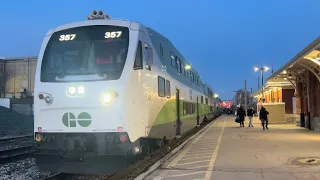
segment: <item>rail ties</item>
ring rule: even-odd
[[[31,154],[34,152],[33,147],[33,135],[20,135],[22,136],[4,137],[0,138],[0,164],[11,162],[31,157]]]
[[[0,141],[1,145],[3,143],[8,143],[18,141],[28,140],[32,140],[34,135],[32,134],[28,135],[24,135],[14,136],[8,136],[0,137]]]
[[[32,153],[35,152],[31,149],[33,149],[33,145],[30,145],[26,146],[18,147],[1,151],[0,152],[0,163],[6,163],[15,161],[23,159],[30,157],[32,157]]]

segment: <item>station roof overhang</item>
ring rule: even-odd
[[[306,47],[288,62],[283,66],[266,79],[266,85],[263,90],[267,90],[273,88],[280,87],[284,89],[293,89],[296,87],[296,83],[300,81],[305,83],[308,79],[305,73],[309,71],[314,74],[320,82],[320,37],[319,37]],[[263,91],[260,89],[252,94],[254,96],[258,96]]]

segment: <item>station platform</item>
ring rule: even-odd
[[[245,120],[245,127],[240,128],[238,123],[234,123],[235,117],[233,116],[223,115],[204,128],[202,132],[190,139],[184,147],[148,176],[145,180],[187,180],[191,179],[196,180],[212,179],[217,180],[254,180],[265,179],[280,180],[285,179],[291,180],[300,179],[320,180],[320,133],[315,133],[299,127],[293,124],[269,124],[269,130],[263,130],[260,121],[256,117],[254,120],[253,128],[248,128],[248,119]]]

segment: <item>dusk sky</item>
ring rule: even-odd
[[[18,0],[16,1],[2,1],[0,7],[0,20],[1,24],[0,31],[0,57],[33,56],[38,56],[43,37],[48,30],[56,26],[68,23],[85,20],[92,10],[102,10],[114,18],[122,18],[137,21],[151,27],[164,35],[169,39],[200,74],[202,78],[212,86],[213,90],[217,92],[222,99],[231,99],[233,95],[232,91],[237,90],[244,87],[244,80],[247,79],[247,88],[257,89],[257,80],[259,73],[253,71],[253,67],[265,65],[271,67],[273,62],[275,71],[283,65],[319,36],[320,24],[319,8],[320,0],[272,0],[268,1],[252,0],[192,0],[172,0],[150,1],[145,0],[121,1],[100,0],[86,1],[66,1],[62,0],[46,1],[34,0],[30,1]],[[269,70],[266,76],[271,75]]]

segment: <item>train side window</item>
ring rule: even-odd
[[[134,70],[143,69],[143,65],[142,52],[142,44],[140,40],[138,43],[138,44],[136,52],[136,55],[134,65]]]
[[[185,75],[185,73],[184,64],[185,63],[181,62],[181,73],[184,77]]]
[[[163,77],[159,76],[158,77],[158,93],[159,97],[165,97],[165,79]]]
[[[190,75],[191,73],[190,78],[192,82],[194,81],[193,77],[194,79],[193,72],[191,70]]]
[[[171,96],[170,82],[169,80],[166,80],[165,91],[165,96],[168,98],[172,97]]]
[[[163,60],[164,57],[164,52],[162,44],[160,42],[160,55]]]
[[[180,60],[177,56],[176,61],[177,65],[176,68],[177,66],[177,70],[180,74],[181,72],[181,64],[180,66],[181,62]]]
[[[172,52],[170,52],[171,65],[173,68],[177,68],[176,67],[175,54]]]
[[[144,57],[146,64],[146,70],[147,68],[150,72],[151,70],[151,66],[153,63],[153,59],[152,48],[149,48],[151,47],[147,44],[145,44],[144,53]]]

